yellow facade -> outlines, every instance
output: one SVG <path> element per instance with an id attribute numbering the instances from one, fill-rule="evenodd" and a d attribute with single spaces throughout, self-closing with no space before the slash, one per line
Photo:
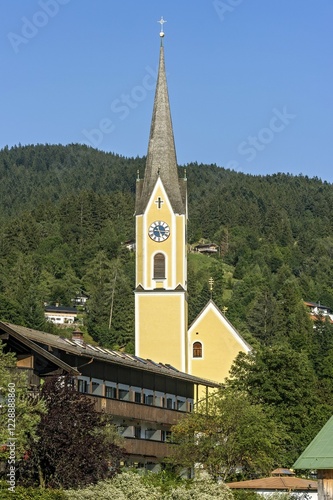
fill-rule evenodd
<path id="1" fill-rule="evenodd" d="M 181 371 L 186 371 L 186 313 L 185 294 L 174 292 L 165 293 L 157 291 L 148 294 L 145 292 L 136 292 L 136 322 L 140 327 L 137 331 L 136 340 L 137 344 L 136 348 L 136 352 L 138 356 L 171 365 Z"/>
<path id="2" fill-rule="evenodd" d="M 180 215 L 174 214 L 161 180 L 159 178 L 146 210 L 143 215 L 136 216 L 136 286 L 140 285 L 145 289 L 152 289 L 157 288 L 157 283 L 162 284 L 162 288 L 169 289 L 173 289 L 180 285 L 184 288 L 186 287 L 186 265 L 185 250 L 186 246 L 185 237 L 185 215 Z M 149 227 L 156 221 L 163 221 L 170 227 L 170 236 L 164 241 L 157 242 L 149 237 Z M 161 253 L 165 255 L 166 271 L 165 279 L 161 280 L 155 280 L 153 273 L 153 258 L 156 253 Z"/>
<path id="3" fill-rule="evenodd" d="M 228 375 L 232 364 L 239 352 L 249 353 L 250 347 L 216 306 L 213 301 L 210 301 L 190 327 L 188 333 L 188 352 L 189 366 L 188 372 L 193 375 L 216 381 L 222 383 Z M 200 354 L 200 349 L 199 342 L 201 345 L 201 357 Z"/>
<path id="4" fill-rule="evenodd" d="M 160 60 L 144 179 L 137 178 L 136 217 L 136 277 L 135 300 L 135 352 L 137 356 L 172 365 L 179 370 L 221 383 L 227 375 L 234 359 L 240 351 L 248 352 L 250 348 L 226 319 L 212 301 L 208 303 L 188 331 L 186 230 L 187 218 L 187 208 L 186 179 L 179 179 L 169 103 L 164 60 L 163 43 L 160 48 Z M 200 358 L 192 355 L 194 342 L 200 342 L 202 349 Z"/>
<path id="5" fill-rule="evenodd" d="M 136 297 L 135 301 L 136 353 L 139 357 L 149 358 L 162 363 L 169 363 L 179 370 L 186 371 L 187 318 L 185 238 L 185 230 L 186 220 L 185 215 L 177 215 L 173 211 L 161 179 L 158 180 L 144 214 L 136 216 Z M 163 241 L 156 241 L 149 236 L 149 229 L 155 221 L 161 221 L 169 226 L 169 236 Z M 164 277 L 154 275 L 154 259 L 157 254 L 163 254 L 165 261 L 165 273 Z"/>

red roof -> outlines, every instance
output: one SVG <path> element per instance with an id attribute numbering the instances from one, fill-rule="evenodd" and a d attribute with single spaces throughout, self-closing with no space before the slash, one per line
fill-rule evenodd
<path id="1" fill-rule="evenodd" d="M 278 468 L 274 470 L 271 473 L 272 476 L 277 476 L 275 475 L 281 476 L 279 475 L 288 476 L 294 476 L 296 475 L 294 471 L 290 469 L 286 468 Z"/>
<path id="2" fill-rule="evenodd" d="M 230 483 L 227 483 L 228 487 L 234 489 L 249 489 L 253 490 L 288 491 L 317 491 L 317 481 L 289 476 L 290 477 L 282 476 L 272 476 L 266 478 L 242 481 Z"/>

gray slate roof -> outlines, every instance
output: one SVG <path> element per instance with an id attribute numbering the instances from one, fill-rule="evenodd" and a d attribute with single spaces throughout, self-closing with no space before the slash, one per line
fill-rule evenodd
<path id="1" fill-rule="evenodd" d="M 147 371 L 197 384 L 215 388 L 220 387 L 216 382 L 210 381 L 179 371 L 170 365 L 160 363 L 147 359 L 143 359 L 133 355 L 90 344 L 82 344 L 78 341 L 68 339 L 48 333 L 35 330 L 21 326 L 3 322 L 0 322 L 0 330 L 10 334 L 12 331 L 18 340 L 21 335 L 23 339 L 29 340 L 30 347 L 34 343 L 40 350 L 40 344 L 60 349 L 69 353 L 92 358 L 101 361 L 138 369 L 139 370 Z M 72 371 L 76 372 L 76 367 L 70 367 L 66 365 Z"/>
<path id="2" fill-rule="evenodd" d="M 164 48 L 161 44 L 160 51 L 159 68 L 151 126 L 144 179 L 137 181 L 136 215 L 144 213 L 158 178 L 160 176 L 169 198 L 172 207 L 175 213 L 180 214 L 185 214 L 186 204 L 184 185 L 186 185 L 186 180 L 178 178 L 177 162 L 172 123 L 170 109 L 166 76 L 164 58 Z"/>

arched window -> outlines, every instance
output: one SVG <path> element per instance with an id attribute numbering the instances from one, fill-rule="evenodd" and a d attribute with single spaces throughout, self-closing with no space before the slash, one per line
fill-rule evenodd
<path id="1" fill-rule="evenodd" d="M 202 343 L 197 341 L 193 343 L 193 358 L 202 358 Z"/>
<path id="2" fill-rule="evenodd" d="M 157 253 L 154 257 L 154 279 L 160 279 L 165 278 L 165 256 L 161 253 Z"/>

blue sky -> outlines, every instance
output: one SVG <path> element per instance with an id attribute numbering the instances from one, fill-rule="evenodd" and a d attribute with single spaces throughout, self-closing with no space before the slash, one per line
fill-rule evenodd
<path id="1" fill-rule="evenodd" d="M 166 21 L 164 45 L 171 107 L 178 161 L 182 165 L 193 161 L 216 164 L 254 175 L 263 175 L 281 172 L 319 177 L 333 183 L 332 162 L 333 99 L 332 87 L 333 11 L 332 0 L 169 0 L 16 0 L 1 3 L 0 21 L 2 74 L 0 81 L 1 110 L 0 129 L 0 148 L 6 145 L 46 143 L 82 143 L 129 157 L 146 155 L 152 109 L 160 40 L 158 21 L 162 15 Z"/>

